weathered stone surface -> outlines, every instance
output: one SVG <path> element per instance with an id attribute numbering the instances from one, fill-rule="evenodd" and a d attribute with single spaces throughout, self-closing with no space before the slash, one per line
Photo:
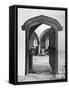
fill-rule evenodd
<path id="1" fill-rule="evenodd" d="M 50 73 L 43 73 L 35 74 L 31 73 L 27 75 L 23 77 L 24 76 L 19 76 L 18 78 L 18 82 L 22 82 L 25 81 L 23 82 L 28 81 L 36 81 L 49 80 L 54 80 L 61 79 L 65 79 L 65 74 L 58 74 L 54 75 Z"/>

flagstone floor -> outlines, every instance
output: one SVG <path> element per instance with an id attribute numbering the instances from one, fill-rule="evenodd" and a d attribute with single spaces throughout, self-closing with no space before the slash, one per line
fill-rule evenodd
<path id="1" fill-rule="evenodd" d="M 58 57 L 59 61 L 59 67 L 58 65 L 59 69 L 59 73 L 55 75 L 54 75 L 50 72 L 52 71 L 50 66 L 49 63 L 49 56 L 39 56 L 35 57 L 37 56 L 33 57 L 33 66 L 32 71 L 34 72 L 27 74 L 29 75 L 22 76 L 18 76 L 18 82 L 24 82 L 28 81 L 26 82 L 31 81 L 40 81 L 44 80 L 42 81 L 47 80 L 54 80 L 61 79 L 65 79 L 65 68 L 64 64 L 65 66 L 64 61 L 64 55 L 65 57 L 64 53 L 60 53 L 62 54 L 59 54 L 59 59 Z"/>
<path id="2" fill-rule="evenodd" d="M 23 78 L 23 76 L 19 76 L 18 78 L 18 82 L 22 82 L 31 81 L 38 81 L 47 80 L 51 80 L 64 79 L 65 77 L 65 75 L 64 74 L 60 74 L 54 75 L 50 73 L 45 73 L 35 74 L 31 73 L 27 75 L 26 74 Z"/>

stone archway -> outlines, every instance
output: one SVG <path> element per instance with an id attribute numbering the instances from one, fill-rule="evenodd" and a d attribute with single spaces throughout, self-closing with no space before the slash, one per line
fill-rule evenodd
<path id="1" fill-rule="evenodd" d="M 29 50 L 28 48 L 29 52 L 29 61 L 30 59 L 29 68 L 29 74 L 32 70 L 32 64 L 33 54 L 32 56 L 31 51 L 32 45 L 34 48 L 34 41 L 36 38 L 37 42 L 37 47 L 38 49 L 39 42 L 39 40 L 37 34 L 34 32 L 33 32 L 30 37 L 29 40 L 29 45 L 28 43 L 29 47 Z M 38 51 L 37 49 L 37 54 L 38 52 Z"/>
<path id="2" fill-rule="evenodd" d="M 42 42 L 45 43 L 45 40 L 48 36 L 49 38 L 49 33 L 51 28 L 49 29 L 47 29 L 42 32 L 40 36 L 40 45 L 42 48 Z"/>
<path id="3" fill-rule="evenodd" d="M 54 28 L 55 33 L 55 37 L 54 35 L 55 41 L 55 45 L 54 43 L 56 51 L 55 54 L 56 59 L 55 62 L 56 62 L 55 65 L 56 73 L 58 73 L 58 31 L 61 31 L 62 29 L 62 27 L 59 22 L 55 19 L 47 16 L 41 15 L 40 16 L 34 17 L 26 21 L 22 26 L 22 30 L 26 30 L 26 65 L 25 74 L 28 74 L 30 69 L 30 64 L 29 51 L 29 40 L 30 36 L 35 30 L 39 25 L 43 24 L 50 25 L 52 28 L 50 32 L 50 36 L 52 34 L 53 36 L 52 32 Z M 52 36 L 51 36 L 52 38 L 54 37 Z M 51 40 L 52 42 L 52 39 Z M 51 45 L 52 45 L 52 44 L 51 43 Z M 32 64 L 31 63 L 31 65 L 32 65 Z"/>
<path id="4" fill-rule="evenodd" d="M 56 73 L 54 72 L 56 71 L 57 74 L 58 68 L 58 44 L 56 47 L 56 43 L 57 43 L 59 42 L 55 40 L 58 40 L 58 37 L 56 37 L 56 33 L 57 33 L 53 28 L 52 26 L 51 28 L 44 31 L 42 33 L 40 37 L 40 46 L 43 47 L 47 50 L 49 57 L 49 63 L 52 69 L 52 73 Z M 45 48 L 46 46 L 45 47 L 46 43 L 45 45 L 46 41 L 47 37 L 49 42 L 48 41 L 48 46 L 49 47 Z M 56 69 L 56 70 L 55 70 L 55 69 Z"/>
<path id="5" fill-rule="evenodd" d="M 29 49 L 30 49 L 32 45 L 31 46 L 31 41 L 33 45 L 33 40 L 36 39 L 37 41 L 38 46 L 39 44 L 39 40 L 37 35 L 36 32 L 33 32 L 30 37 L 29 42 Z"/>

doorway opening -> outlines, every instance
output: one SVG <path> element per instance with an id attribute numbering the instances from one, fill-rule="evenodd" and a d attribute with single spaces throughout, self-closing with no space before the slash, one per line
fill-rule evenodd
<path id="1" fill-rule="evenodd" d="M 34 54 L 36 59 L 36 56 L 46 56 L 46 54 L 49 58 L 49 63 L 53 73 L 58 73 L 58 31 L 62 30 L 62 28 L 59 22 L 56 20 L 50 17 L 42 15 L 35 17 L 30 19 L 26 21 L 22 27 L 23 30 L 26 30 L 26 58 L 25 73 L 26 75 L 32 72 L 33 59 L 32 61 L 33 57 Z M 32 34 L 35 33 L 36 28 L 37 28 L 41 25 L 43 24 L 48 25 L 52 27 L 43 31 L 46 33 L 42 36 L 40 37 L 43 37 L 39 39 L 37 35 L 38 34 L 34 35 Z M 31 47 L 32 49 L 30 50 L 29 48 L 31 43 L 32 43 Z M 34 36 L 33 41 L 32 39 L 32 42 L 30 38 L 32 37 Z M 29 45 L 30 40 L 31 42 Z M 40 29 L 39 33 L 41 31 Z M 35 37 L 36 35 L 36 39 Z"/>
<path id="2" fill-rule="evenodd" d="M 49 72 L 49 74 L 52 70 L 51 67 L 49 63 L 49 50 L 48 52 L 49 44 L 49 30 L 51 27 L 51 26 L 43 24 L 41 25 L 37 28 L 36 29 L 32 35 L 30 37 L 29 44 L 30 48 L 29 49 L 32 56 L 32 64 L 30 69 L 30 73 L 40 73 L 43 72 L 41 73 L 45 72 Z M 34 33 L 37 35 L 34 36 Z M 33 35 L 34 37 L 33 39 Z"/>

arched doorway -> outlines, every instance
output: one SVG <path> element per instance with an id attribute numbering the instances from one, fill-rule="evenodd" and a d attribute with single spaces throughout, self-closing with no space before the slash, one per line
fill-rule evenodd
<path id="1" fill-rule="evenodd" d="M 50 28 L 50 29 L 48 29 L 42 32 L 41 36 L 40 36 L 40 44 L 42 48 L 44 48 L 48 56 L 49 55 L 49 63 L 52 69 L 52 73 L 57 73 L 57 70 L 56 69 L 58 69 L 57 61 L 58 61 L 58 50 L 56 50 L 56 46 L 55 46 L 55 43 L 56 41 L 55 40 L 56 40 L 56 36 L 55 33 L 56 33 L 55 30 L 53 29 L 53 27 Z M 57 55 L 56 54 L 57 53 Z M 58 42 L 58 41 L 57 41 Z M 58 47 L 58 46 L 57 46 Z M 56 61 L 57 60 L 57 61 Z"/>
<path id="2" fill-rule="evenodd" d="M 30 59 L 29 66 L 29 73 L 32 72 L 32 66 L 33 60 L 32 62 L 33 56 L 33 54 L 37 55 L 38 53 L 38 48 L 39 42 L 37 34 L 34 32 L 33 32 L 30 37 L 29 40 L 29 50 L 28 48 L 29 52 L 29 61 Z"/>
<path id="3" fill-rule="evenodd" d="M 43 48 L 47 49 L 49 46 L 49 35 L 51 28 L 49 29 L 47 29 L 42 32 L 40 36 L 40 46 Z"/>
<path id="4" fill-rule="evenodd" d="M 54 67 L 57 74 L 58 72 L 58 31 L 61 31 L 62 29 L 62 27 L 59 22 L 55 19 L 47 16 L 41 15 L 36 17 L 35 17 L 28 20 L 23 24 L 25 25 L 22 25 L 22 30 L 26 30 L 26 67 L 25 74 L 28 74 L 30 70 L 30 65 L 32 66 L 32 64 L 30 60 L 29 55 L 29 40 L 31 35 L 39 25 L 43 24 L 50 25 L 52 28 L 50 30 L 49 36 L 50 40 L 49 38 L 50 46 L 50 47 L 54 47 L 55 48 L 55 52 L 54 59 L 55 57 L 55 62 Z M 52 55 L 50 53 L 50 58 L 53 59 Z M 54 42 L 54 40 L 55 40 L 55 41 Z M 51 59 L 51 61 L 52 61 L 52 60 Z M 30 64 L 30 63 L 31 63 L 31 64 Z"/>
<path id="5" fill-rule="evenodd" d="M 29 48 L 30 50 L 33 45 L 34 47 L 39 45 L 39 40 L 37 34 L 34 32 L 33 32 L 30 37 L 29 42 Z"/>

